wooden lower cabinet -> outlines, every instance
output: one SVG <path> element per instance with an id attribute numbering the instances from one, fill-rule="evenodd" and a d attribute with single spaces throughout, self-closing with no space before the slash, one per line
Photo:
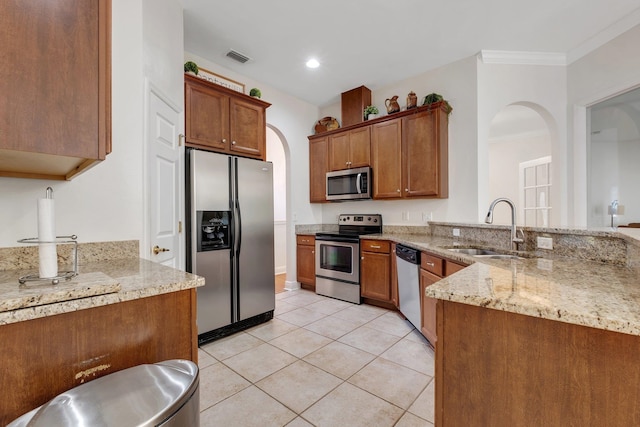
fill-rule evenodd
<path id="1" fill-rule="evenodd" d="M 637 358 L 640 353 L 640 337 L 472 305 L 440 300 L 438 304 L 438 314 L 435 374 L 435 427 L 479 426 L 640 426 L 640 365 Z"/>
<path id="2" fill-rule="evenodd" d="M 315 291 L 315 235 L 298 235 L 297 238 L 296 259 L 297 275 L 297 280 L 301 285 L 302 288 Z"/>
<path id="3" fill-rule="evenodd" d="M 393 303 L 391 272 L 391 243 L 387 241 L 362 239 L 360 243 L 361 249 L 360 275 L 361 291 L 361 297 L 371 299 L 389 305 Z"/>
<path id="4" fill-rule="evenodd" d="M 0 401 L 0 425 L 6 425 L 15 418 L 45 403 L 60 393 L 99 377 L 137 365 L 178 358 L 197 362 L 196 289 L 170 293 L 4 325 L 0 326 L 0 356 L 3 366 L 0 376 L 0 387 L 3 391 Z"/>
<path id="5" fill-rule="evenodd" d="M 437 340 L 436 325 L 436 307 L 437 299 L 425 297 L 425 289 L 442 278 L 421 268 L 420 273 L 420 284 L 421 306 L 421 333 L 431 344 L 435 346 Z"/>
<path id="6" fill-rule="evenodd" d="M 450 275 L 466 267 L 466 265 L 459 264 L 454 262 L 426 252 L 421 252 L 421 258 L 420 281 L 421 309 L 421 325 L 420 330 L 424 337 L 435 347 L 437 340 L 436 315 L 436 308 L 438 300 L 425 296 L 425 291 L 427 287 L 438 281 L 442 278 Z"/>

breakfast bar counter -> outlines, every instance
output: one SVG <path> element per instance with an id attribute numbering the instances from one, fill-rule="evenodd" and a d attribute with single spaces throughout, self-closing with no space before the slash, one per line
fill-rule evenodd
<path id="1" fill-rule="evenodd" d="M 195 288 L 204 284 L 203 278 L 139 258 L 138 241 L 79 244 L 77 276 L 54 285 L 49 281 L 18 283 L 18 278 L 26 274 L 37 273 L 37 247 L 0 248 L 0 342 L 0 360 L 5 368 L 0 375 L 0 389 L 12 391 L 0 398 L 0 426 L 5 424 L 61 393 L 85 382 L 132 366 L 172 359 L 184 359 L 197 362 L 196 298 Z M 59 246 L 58 255 L 59 264 L 66 270 L 74 270 L 70 262 L 74 258 L 69 248 Z"/>

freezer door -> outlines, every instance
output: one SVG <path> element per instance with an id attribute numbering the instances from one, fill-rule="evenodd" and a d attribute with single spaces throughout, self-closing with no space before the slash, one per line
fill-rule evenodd
<path id="1" fill-rule="evenodd" d="M 243 320 L 275 309 L 274 236 L 273 207 L 273 176 L 272 163 L 242 158 L 237 158 L 237 192 L 239 211 L 238 218 L 241 225 L 241 229 L 237 239 L 239 252 L 238 263 L 238 284 L 239 320 Z"/>
<path id="2" fill-rule="evenodd" d="M 191 204 L 193 211 L 226 211 L 230 209 L 230 163 L 231 157 L 226 155 L 207 152 L 196 150 L 191 150 L 191 180 L 192 196 Z"/>
<path id="3" fill-rule="evenodd" d="M 205 285 L 197 289 L 197 322 L 198 334 L 202 334 L 232 323 L 232 317 L 230 259 L 230 250 L 215 250 L 196 253 L 196 269 L 193 273 L 205 277 Z"/>

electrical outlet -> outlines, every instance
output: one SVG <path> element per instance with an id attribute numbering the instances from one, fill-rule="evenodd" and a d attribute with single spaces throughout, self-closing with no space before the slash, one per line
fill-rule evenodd
<path id="1" fill-rule="evenodd" d="M 422 212 L 422 220 L 423 222 L 427 222 L 432 221 L 432 212 Z"/>
<path id="2" fill-rule="evenodd" d="M 536 240 L 537 244 L 537 248 L 542 249 L 549 249 L 549 250 L 553 249 L 553 239 L 550 237 L 537 237 Z"/>
<path id="3" fill-rule="evenodd" d="M 454 237 L 459 237 L 460 235 L 460 229 L 456 228 L 453 228 L 452 232 Z"/>
<path id="4" fill-rule="evenodd" d="M 409 219 L 409 212 L 402 212 L 402 220 L 404 221 L 408 221 Z"/>

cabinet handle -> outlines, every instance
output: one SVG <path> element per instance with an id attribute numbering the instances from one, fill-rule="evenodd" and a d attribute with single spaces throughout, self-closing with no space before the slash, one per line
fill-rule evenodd
<path id="1" fill-rule="evenodd" d="M 362 255 L 361 260 L 364 260 L 364 256 L 363 257 Z"/>
<path id="2" fill-rule="evenodd" d="M 236 142 L 234 139 L 232 142 L 232 145 L 235 145 L 236 143 Z"/>
<path id="3" fill-rule="evenodd" d="M 397 192 L 400 193 L 400 189 L 397 189 Z"/>
<path id="4" fill-rule="evenodd" d="M 405 192 L 408 192 L 409 191 L 408 188 L 405 188 Z"/>
<path id="5" fill-rule="evenodd" d="M 223 144 L 227 142 L 227 141 L 224 137 L 221 142 L 222 144 L 223 142 Z"/>
<path id="6" fill-rule="evenodd" d="M 314 251 L 310 252 L 313 254 L 316 252 Z"/>
<path id="7" fill-rule="evenodd" d="M 426 265 L 430 267 L 435 267 L 435 263 L 431 262 L 426 262 Z"/>
<path id="8" fill-rule="evenodd" d="M 382 247 L 379 245 L 370 245 L 371 248 L 379 249 Z"/>

